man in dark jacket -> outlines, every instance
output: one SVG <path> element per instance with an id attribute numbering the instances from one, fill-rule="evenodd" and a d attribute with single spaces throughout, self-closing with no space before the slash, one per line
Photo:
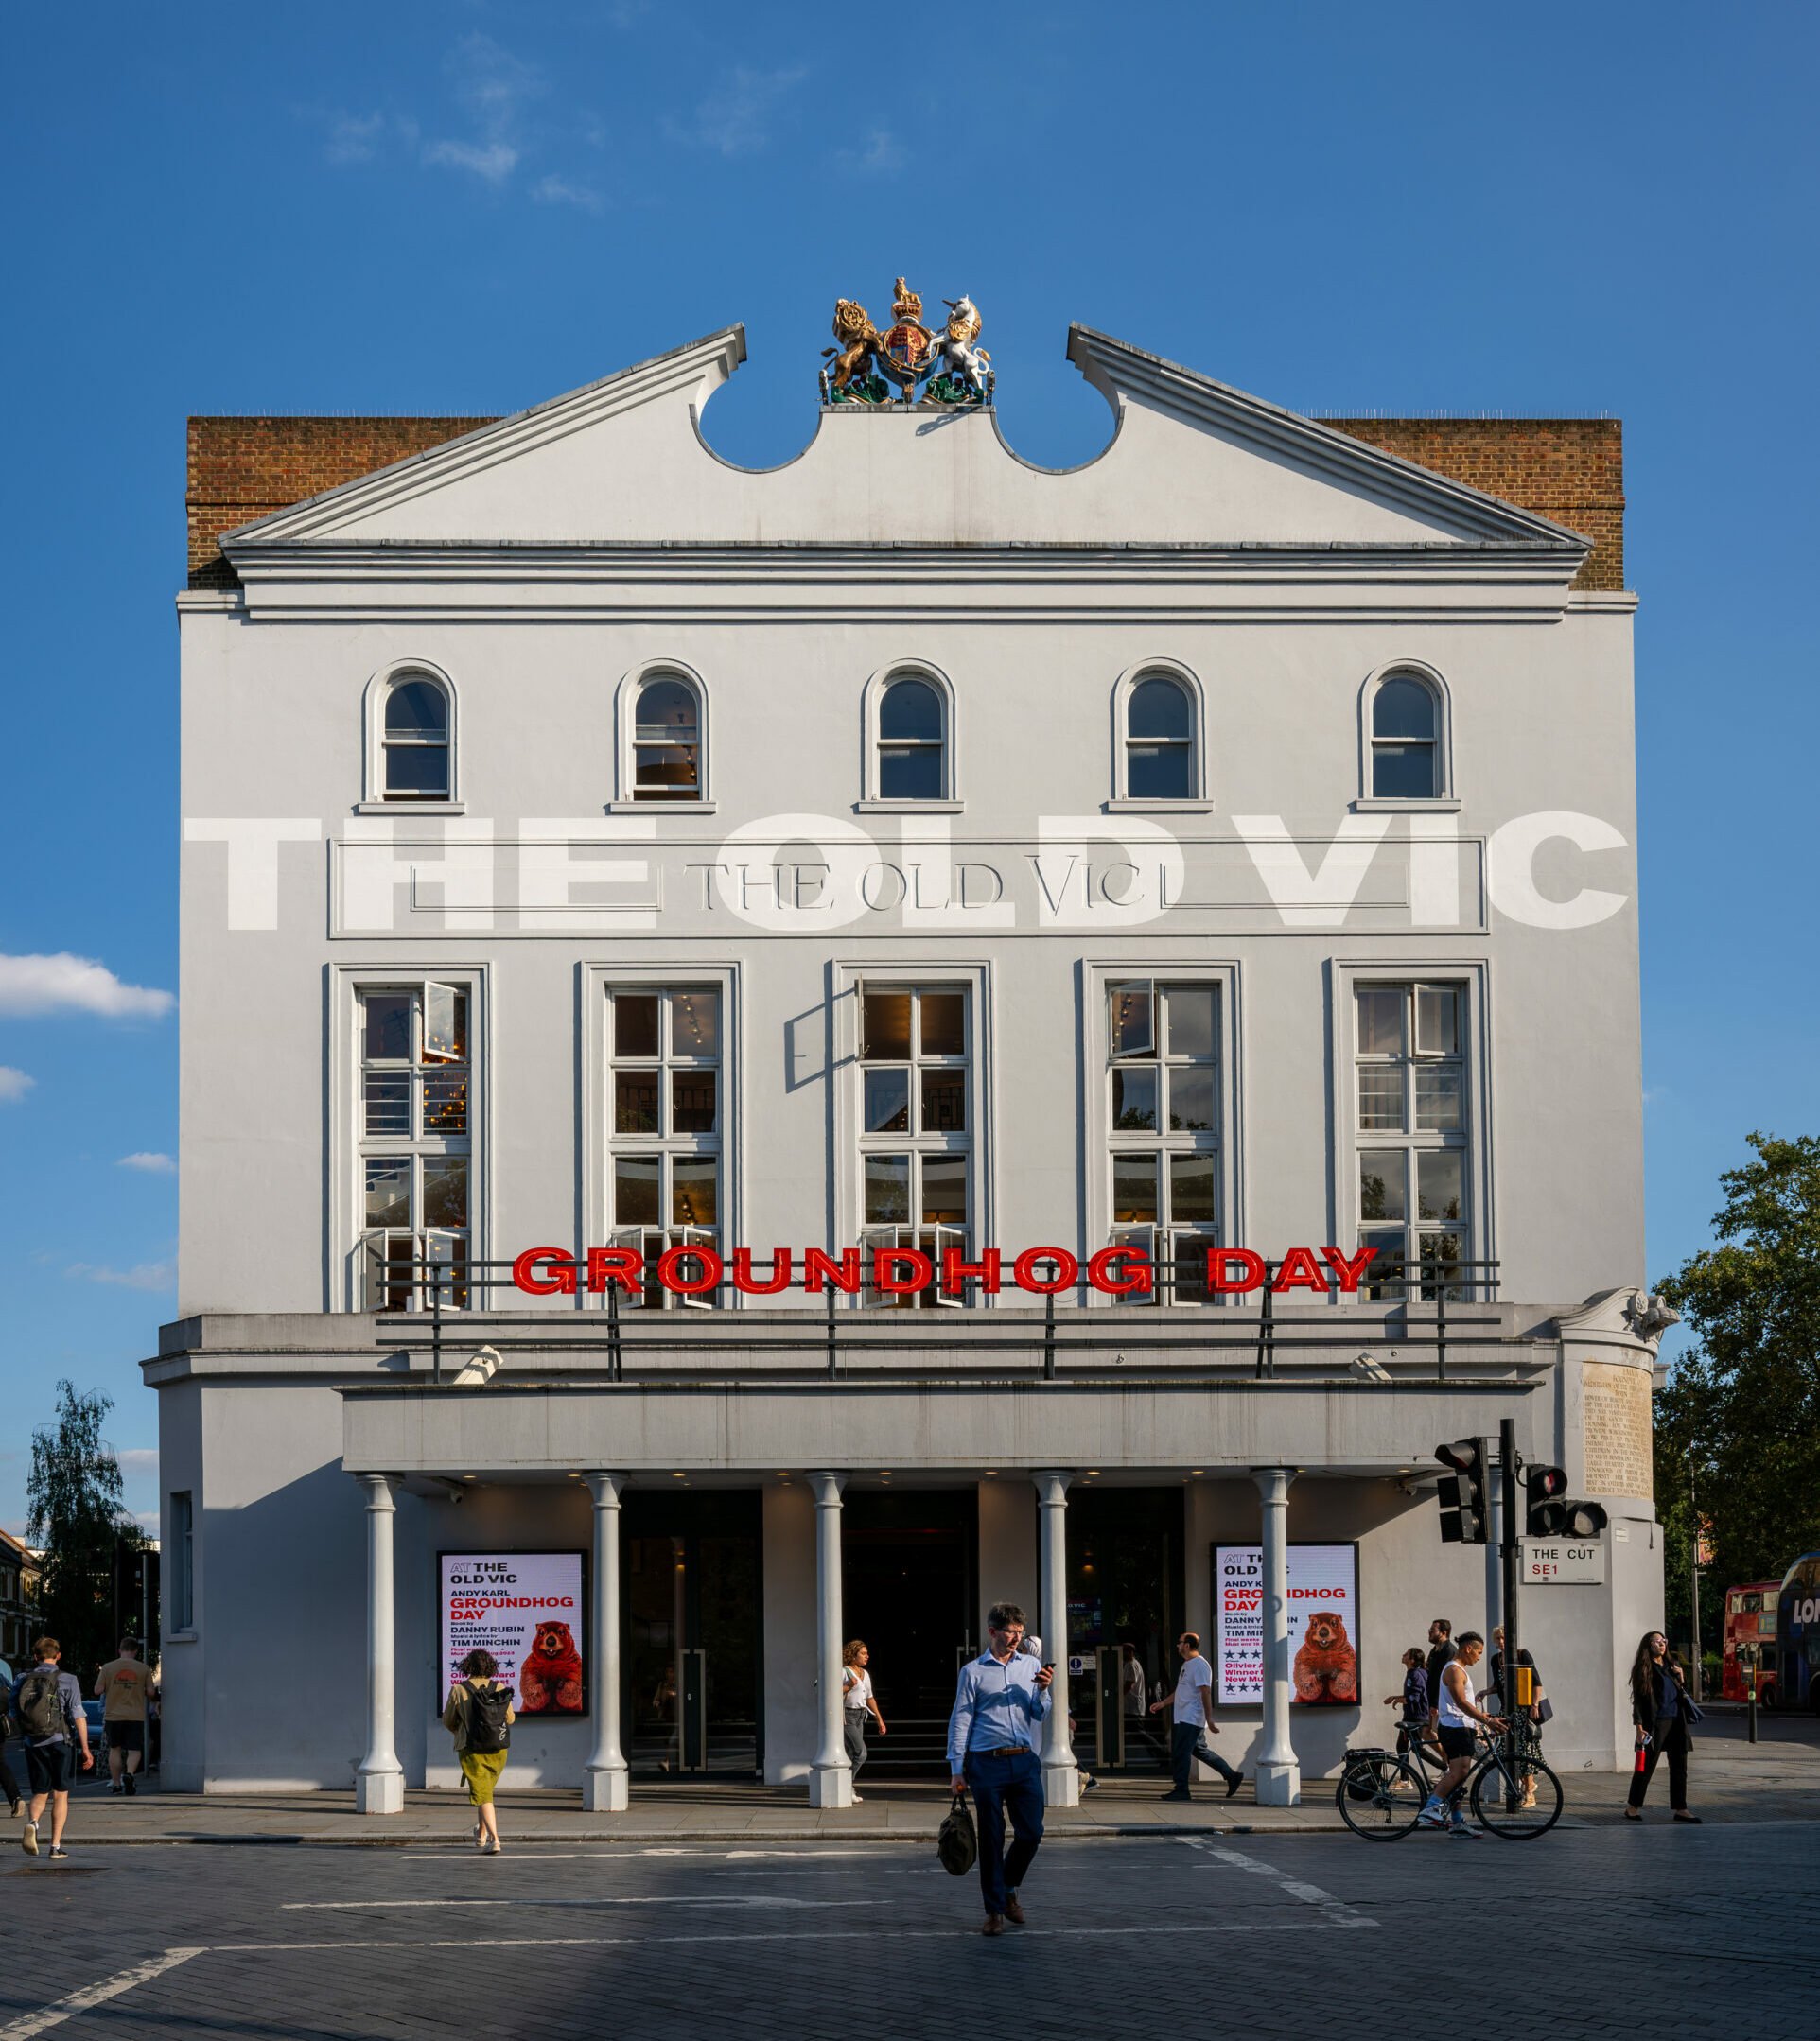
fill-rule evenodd
<path id="1" fill-rule="evenodd" d="M 1431 1622 L 1427 1634 L 1430 1647 L 1426 1667 L 1430 1706 L 1428 1718 L 1431 1735 L 1438 1727 L 1442 1671 L 1459 1653 L 1453 1640 L 1453 1627 L 1449 1619 L 1438 1618 Z"/>

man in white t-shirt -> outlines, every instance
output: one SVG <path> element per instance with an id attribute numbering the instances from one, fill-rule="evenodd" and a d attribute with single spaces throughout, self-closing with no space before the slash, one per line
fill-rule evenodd
<path id="1" fill-rule="evenodd" d="M 1171 1760 L 1174 1785 L 1164 1800 L 1185 1802 L 1192 1798 L 1189 1788 L 1193 1759 L 1197 1758 L 1214 1768 L 1227 1781 L 1227 1799 L 1237 1792 L 1243 1775 L 1226 1763 L 1205 1740 L 1208 1734 L 1219 1734 L 1211 1718 L 1212 1667 L 1200 1653 L 1199 1634 L 1185 1631 L 1178 1640 L 1182 1664 L 1173 1700 L 1155 1702 L 1150 1711 L 1153 1715 L 1167 1707 L 1173 1710 Z"/>

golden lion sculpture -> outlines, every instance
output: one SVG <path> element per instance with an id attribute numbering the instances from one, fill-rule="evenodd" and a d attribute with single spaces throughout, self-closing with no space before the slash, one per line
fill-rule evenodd
<path id="1" fill-rule="evenodd" d="M 832 330 L 839 348 L 823 349 L 824 358 L 836 357 L 831 369 L 825 368 L 821 377 L 824 399 L 832 391 L 846 391 L 859 378 L 870 373 L 884 343 L 865 307 L 854 301 L 840 299 L 835 307 Z"/>

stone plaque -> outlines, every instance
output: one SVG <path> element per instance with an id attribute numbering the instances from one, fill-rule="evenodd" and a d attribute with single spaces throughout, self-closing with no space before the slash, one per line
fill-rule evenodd
<path id="1" fill-rule="evenodd" d="M 1583 1364 L 1584 1437 L 1586 1487 L 1594 1492 L 1653 1500 L 1651 1375 L 1647 1369 L 1623 1365 L 1589 1361 Z"/>

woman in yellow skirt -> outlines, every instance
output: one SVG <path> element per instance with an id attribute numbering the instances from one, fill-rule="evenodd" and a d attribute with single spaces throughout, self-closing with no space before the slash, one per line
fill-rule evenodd
<path id="1" fill-rule="evenodd" d="M 498 1665 L 491 1653 L 480 1648 L 470 1651 L 458 1667 L 464 1678 L 451 1688 L 443 1715 L 444 1725 L 453 1733 L 459 1764 L 477 1814 L 472 1840 L 483 1854 L 498 1854 L 501 1848 L 494 1800 L 496 1788 L 508 1761 L 509 1727 L 516 1718 L 510 1685 L 497 1680 Z"/>

